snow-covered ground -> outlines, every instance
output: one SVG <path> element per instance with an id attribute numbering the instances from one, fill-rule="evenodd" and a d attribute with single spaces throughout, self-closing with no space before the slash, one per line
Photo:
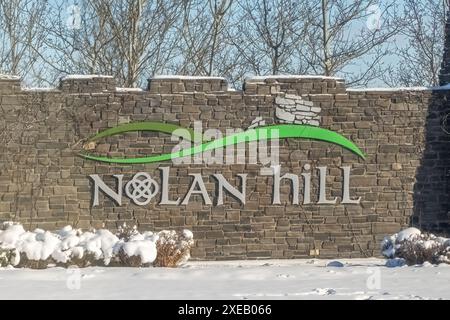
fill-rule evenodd
<path id="1" fill-rule="evenodd" d="M 137 268 L 93 267 L 82 269 L 51 268 L 43 270 L 0 268 L 0 299 L 235 299 L 239 300 L 256 299 L 450 299 L 450 265 L 442 264 L 435 266 L 427 264 L 419 266 L 389 268 L 384 266 L 386 260 L 372 258 L 368 259 L 344 259 L 330 263 L 331 260 L 269 260 L 218 262 L 191 262 L 180 268 Z"/>

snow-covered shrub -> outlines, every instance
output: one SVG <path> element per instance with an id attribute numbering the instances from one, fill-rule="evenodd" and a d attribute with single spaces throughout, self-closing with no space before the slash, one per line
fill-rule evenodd
<path id="1" fill-rule="evenodd" d="M 173 239 L 180 256 L 176 260 L 174 265 L 186 261 L 189 257 L 189 250 L 192 243 L 192 233 L 187 230 L 178 235 L 175 231 L 166 231 L 156 234 L 148 231 L 141 234 L 136 227 L 119 229 L 118 233 L 114 234 L 108 230 L 102 229 L 83 232 L 79 229 L 74 229 L 69 225 L 53 233 L 40 229 L 36 229 L 32 232 L 24 230 L 23 225 L 7 222 L 0 227 L 0 266 L 10 265 L 38 269 L 46 268 L 51 265 L 67 267 L 74 265 L 79 267 L 96 266 L 129 266 L 136 267 L 152 265 L 157 256 L 157 239 L 168 239 L 168 235 L 176 235 Z"/>
<path id="2" fill-rule="evenodd" d="M 154 234 L 151 232 L 147 232 L 143 234 L 138 233 L 130 236 L 127 241 L 123 243 L 119 251 L 119 257 L 122 264 L 133 267 L 140 266 L 145 266 L 149 265 L 156 259 L 157 253 Z"/>
<path id="3" fill-rule="evenodd" d="M 435 241 L 428 235 L 423 234 L 421 235 L 414 236 L 403 242 L 401 247 L 397 250 L 397 254 L 399 257 L 403 257 L 408 265 L 421 264 L 425 262 L 429 262 L 433 264 L 436 264 L 440 262 L 441 257 L 447 248 L 441 243 Z"/>
<path id="4" fill-rule="evenodd" d="M 183 232 L 178 232 L 165 230 L 158 233 L 158 236 L 156 241 L 157 255 L 154 265 L 161 267 L 176 267 L 181 265 L 185 263 L 190 257 L 190 250 L 193 244 L 194 244 L 192 231 L 186 230 L 181 231 Z"/>
<path id="5" fill-rule="evenodd" d="M 116 234 L 116 236 L 120 239 L 124 239 L 122 240 L 127 241 L 132 237 L 138 235 L 139 233 L 136 226 L 132 226 L 132 227 L 129 226 L 125 223 L 124 222 L 122 226 L 119 226 L 118 231 Z"/>
<path id="6" fill-rule="evenodd" d="M 398 233 L 388 237 L 385 237 L 381 245 L 381 249 L 382 253 L 385 257 L 390 259 L 399 258 L 403 259 L 409 265 L 422 264 L 426 262 L 434 264 L 442 263 L 443 262 L 450 263 L 450 239 L 439 237 L 429 233 L 421 233 L 420 229 L 412 228 L 408 228 Z"/>

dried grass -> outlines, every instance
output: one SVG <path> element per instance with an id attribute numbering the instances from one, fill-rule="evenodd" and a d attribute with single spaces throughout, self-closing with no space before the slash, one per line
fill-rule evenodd
<path id="1" fill-rule="evenodd" d="M 154 261 L 153 265 L 157 267 L 177 267 L 181 265 L 187 261 L 190 257 L 190 250 L 193 244 L 192 238 L 186 236 L 183 232 L 167 231 L 163 231 L 159 233 L 159 238 L 156 243 L 157 252 L 157 256 L 155 261 Z"/>

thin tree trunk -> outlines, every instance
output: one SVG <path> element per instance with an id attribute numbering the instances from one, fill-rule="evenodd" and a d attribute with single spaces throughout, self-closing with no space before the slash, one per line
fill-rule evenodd
<path id="1" fill-rule="evenodd" d="M 328 10 L 328 0 L 322 0 L 322 20 L 323 18 L 322 32 L 323 40 L 322 38 L 323 43 L 324 65 L 324 73 L 327 77 L 331 75 L 331 70 L 330 49 L 330 44 L 329 42 L 330 38 L 329 31 Z"/>

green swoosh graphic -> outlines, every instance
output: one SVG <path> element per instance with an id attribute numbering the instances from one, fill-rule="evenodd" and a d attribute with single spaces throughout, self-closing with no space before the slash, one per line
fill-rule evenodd
<path id="1" fill-rule="evenodd" d="M 111 158 L 99 156 L 94 156 L 87 154 L 79 154 L 84 158 L 92 160 L 110 163 L 125 164 L 138 164 L 160 162 L 180 158 L 223 147 L 240 143 L 253 141 L 292 138 L 299 138 L 317 140 L 332 143 L 340 146 L 354 153 L 365 160 L 365 154 L 352 142 L 338 133 L 325 129 L 313 126 L 305 125 L 273 125 L 252 129 L 208 142 L 175 152 L 160 155 L 135 158 Z M 93 137 L 101 135 L 104 137 L 109 136 L 103 132 Z M 116 129 L 116 128 L 106 130 L 106 131 Z M 180 127 L 173 125 L 179 129 Z"/>
<path id="2" fill-rule="evenodd" d="M 193 130 L 189 128 L 185 128 L 174 124 L 158 122 L 134 122 L 120 125 L 116 127 L 105 130 L 97 134 L 89 139 L 88 141 L 94 141 L 98 140 L 102 138 L 124 133 L 126 132 L 147 131 L 161 132 L 174 135 L 185 138 L 190 141 L 201 142 L 202 138 L 195 135 Z M 181 129 L 182 131 L 178 132 L 176 131 Z"/>

